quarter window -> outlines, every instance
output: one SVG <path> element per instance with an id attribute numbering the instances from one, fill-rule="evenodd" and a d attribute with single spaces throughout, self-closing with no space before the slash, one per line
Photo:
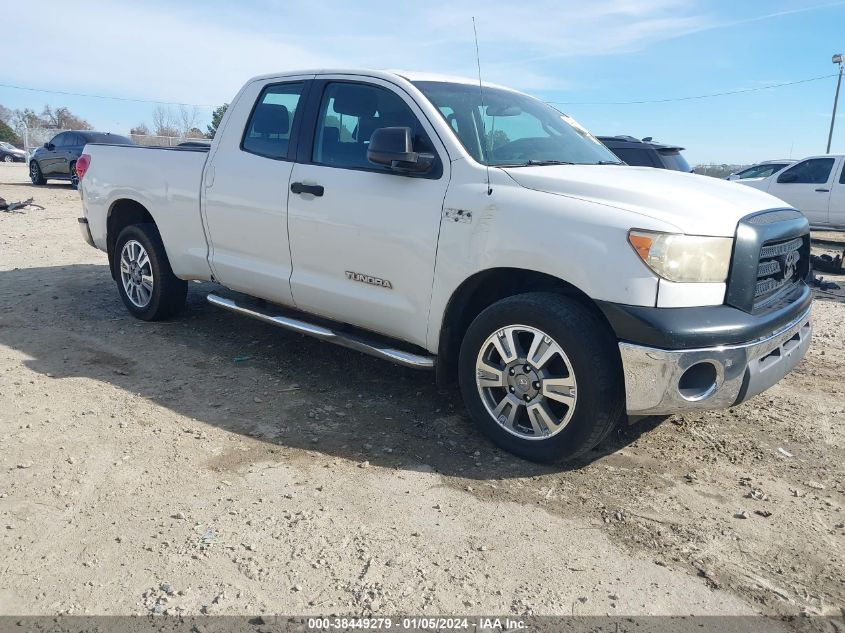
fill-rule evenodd
<path id="1" fill-rule="evenodd" d="M 291 126 L 304 86 L 302 82 L 272 85 L 265 88 L 259 98 L 247 124 L 241 148 L 248 152 L 275 159 L 283 159 L 288 158 Z"/>
<path id="2" fill-rule="evenodd" d="M 315 139 L 312 158 L 315 163 L 337 167 L 387 171 L 388 167 L 371 163 L 367 160 L 367 148 L 373 132 L 377 129 L 385 127 L 410 127 L 414 140 L 414 151 L 433 153 L 433 149 L 417 118 L 403 100 L 396 94 L 386 89 L 371 85 L 339 82 L 328 84 L 323 95 Z"/>
<path id="3" fill-rule="evenodd" d="M 778 183 L 791 184 L 826 184 L 834 164 L 834 158 L 819 158 L 803 161 L 784 171 L 778 178 Z"/>

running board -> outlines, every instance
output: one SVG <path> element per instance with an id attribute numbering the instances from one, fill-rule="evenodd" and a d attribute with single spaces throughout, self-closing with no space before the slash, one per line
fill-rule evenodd
<path id="1" fill-rule="evenodd" d="M 213 294 L 208 294 L 207 299 L 211 304 L 242 315 L 248 316 L 292 331 L 326 341 L 398 364 L 407 367 L 417 369 L 434 369 L 434 357 L 416 354 L 394 348 L 382 346 L 378 344 L 353 335 L 337 332 L 329 328 L 285 316 L 280 316 L 261 312 L 255 309 L 239 305 L 233 300 Z"/>

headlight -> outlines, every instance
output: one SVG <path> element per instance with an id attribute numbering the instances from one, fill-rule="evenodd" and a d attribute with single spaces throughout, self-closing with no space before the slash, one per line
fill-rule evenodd
<path id="1" fill-rule="evenodd" d="M 697 236 L 681 234 L 673 234 L 635 230 L 630 230 L 628 236 L 628 241 L 647 266 L 660 277 L 675 282 L 726 282 L 729 269 L 734 238 Z"/>

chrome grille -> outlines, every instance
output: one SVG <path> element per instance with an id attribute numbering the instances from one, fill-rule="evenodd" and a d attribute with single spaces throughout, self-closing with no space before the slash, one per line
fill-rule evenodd
<path id="1" fill-rule="evenodd" d="M 797 283 L 801 279 L 800 272 L 805 257 L 802 253 L 805 240 L 803 236 L 791 239 L 772 243 L 765 243 L 761 249 L 757 271 L 757 279 L 754 289 L 754 307 L 759 308 L 775 300 L 779 295 L 781 290 Z"/>
<path id="2" fill-rule="evenodd" d="M 737 225 L 725 300 L 726 304 L 749 313 L 772 310 L 783 302 L 790 302 L 794 290 L 801 286 L 809 273 L 810 242 L 809 237 L 809 224 L 805 216 L 793 209 L 773 209 L 752 214 L 741 219 Z"/>

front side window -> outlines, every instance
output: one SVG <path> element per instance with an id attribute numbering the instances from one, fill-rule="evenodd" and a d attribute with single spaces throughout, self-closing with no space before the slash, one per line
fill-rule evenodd
<path id="1" fill-rule="evenodd" d="M 485 87 L 482 92 L 477 85 L 427 81 L 413 83 L 440 112 L 469 154 L 479 163 L 494 166 L 526 166 L 534 164 L 563 163 L 590 164 L 619 163 L 617 157 L 585 129 L 571 118 L 539 100 L 508 90 Z"/>
<path id="2" fill-rule="evenodd" d="M 433 148 L 418 119 L 403 100 L 394 92 L 374 85 L 366 84 L 337 82 L 328 84 L 323 94 L 311 160 L 318 164 L 347 168 L 390 171 L 388 167 L 369 162 L 367 158 L 367 148 L 374 130 L 385 127 L 407 127 L 411 129 L 414 142 L 414 151 L 422 153 L 433 153 Z"/>
<path id="3" fill-rule="evenodd" d="M 62 133 L 55 136 L 49 143 L 58 148 L 59 147 L 63 147 L 67 145 L 67 141 L 69 134 L 67 133 Z"/>
<path id="4" fill-rule="evenodd" d="M 291 83 L 270 85 L 263 90 L 257 101 L 246 127 L 242 143 L 242 150 L 274 159 L 288 159 L 290 139 L 291 126 L 304 86 L 302 82 Z"/>
<path id="5" fill-rule="evenodd" d="M 817 159 L 810 159 L 799 163 L 784 171 L 778 178 L 778 183 L 791 184 L 825 184 L 828 180 L 835 161 L 834 158 L 819 158 Z"/>

